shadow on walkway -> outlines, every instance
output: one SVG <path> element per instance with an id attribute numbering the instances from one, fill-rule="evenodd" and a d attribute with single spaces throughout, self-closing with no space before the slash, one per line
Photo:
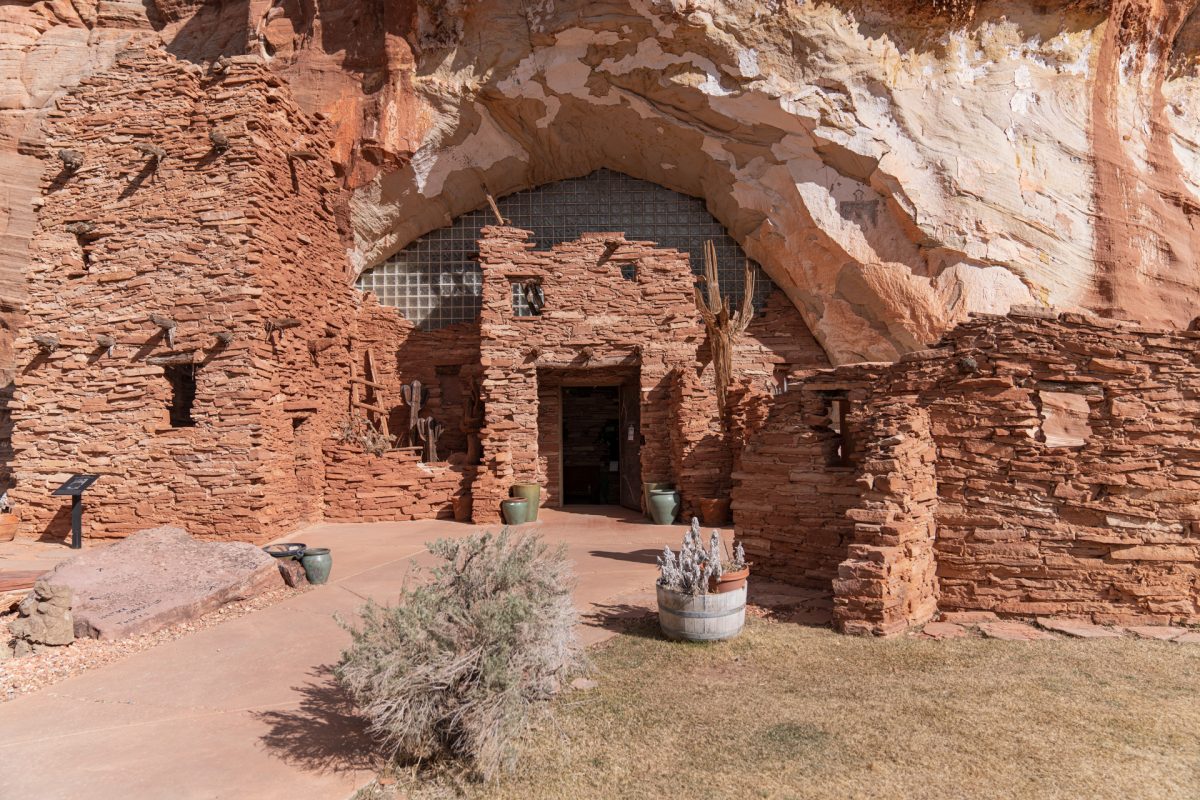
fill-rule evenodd
<path id="1" fill-rule="evenodd" d="M 657 557 L 661 554 L 662 550 L 646 549 L 640 549 L 632 551 L 612 551 L 592 550 L 587 554 L 592 557 L 647 564 L 657 564 Z"/>
<path id="2" fill-rule="evenodd" d="M 656 610 L 645 605 L 618 602 L 609 604 L 593 604 L 592 610 L 581 615 L 582 623 L 587 626 L 638 637 L 659 639 L 663 638 L 657 625 Z"/>
<path id="3" fill-rule="evenodd" d="M 254 717 L 270 725 L 271 730 L 260 738 L 267 750 L 288 764 L 321 773 L 372 769 L 378 766 L 375 745 L 366 730 L 366 722 L 355 715 L 350 697 L 336 682 L 330 665 L 322 665 L 310 671 L 311 681 L 295 689 L 303 696 L 296 710 L 255 712 Z"/>

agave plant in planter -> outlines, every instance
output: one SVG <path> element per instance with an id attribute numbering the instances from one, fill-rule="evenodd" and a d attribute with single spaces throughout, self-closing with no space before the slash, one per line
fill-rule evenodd
<path id="1" fill-rule="evenodd" d="M 684 534 L 682 546 L 678 556 L 667 545 L 658 560 L 660 572 L 657 587 L 660 627 L 666 637 L 694 641 L 713 641 L 733 638 L 740 633 L 744 625 L 746 595 L 749 570 L 741 544 L 737 545 L 729 562 L 722 561 L 722 547 L 719 532 L 713 530 L 706 548 L 703 543 L 698 519 L 693 518 L 691 528 Z"/>

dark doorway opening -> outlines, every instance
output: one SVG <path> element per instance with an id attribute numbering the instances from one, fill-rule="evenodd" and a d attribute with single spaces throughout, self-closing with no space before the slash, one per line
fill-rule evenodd
<path id="1" fill-rule="evenodd" d="M 171 427 L 194 427 L 196 422 L 192 415 L 196 391 L 196 378 L 194 365 L 171 365 L 164 368 L 164 375 L 171 387 L 171 398 L 169 408 L 169 419 Z"/>
<path id="2" fill-rule="evenodd" d="M 621 419 L 620 386 L 575 387 L 563 387 L 562 414 L 562 458 L 563 504 L 619 504 L 621 500 Z"/>

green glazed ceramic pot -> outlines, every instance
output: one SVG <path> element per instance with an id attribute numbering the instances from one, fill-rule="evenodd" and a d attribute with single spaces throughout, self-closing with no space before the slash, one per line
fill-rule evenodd
<path id="1" fill-rule="evenodd" d="M 656 525 L 669 525 L 674 523 L 680 508 L 680 493 L 673 490 L 650 490 L 649 497 L 651 516 Z"/>
<path id="2" fill-rule="evenodd" d="M 332 560 L 329 548 L 307 548 L 301 560 L 307 580 L 311 584 L 318 585 L 326 583 L 331 572 Z"/>
<path id="3" fill-rule="evenodd" d="M 511 525 L 520 525 L 526 522 L 526 517 L 528 502 L 525 498 L 512 498 L 501 501 L 501 506 L 502 514 L 506 524 Z"/>
<path id="4" fill-rule="evenodd" d="M 510 493 L 513 498 L 523 498 L 527 500 L 526 513 L 525 522 L 532 522 L 537 520 L 540 500 L 541 486 L 535 483 L 519 483 L 512 486 Z"/>

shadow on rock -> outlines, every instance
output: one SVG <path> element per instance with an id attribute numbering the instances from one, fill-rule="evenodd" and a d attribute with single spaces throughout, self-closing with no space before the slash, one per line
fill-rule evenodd
<path id="1" fill-rule="evenodd" d="M 312 669 L 312 680 L 296 689 L 302 696 L 299 707 L 293 710 L 255 712 L 254 717 L 270 725 L 270 731 L 260 738 L 266 748 L 288 764 L 319 772 L 336 772 L 377 768 L 378 757 L 374 743 L 366 730 L 366 722 L 356 715 L 349 695 L 336 682 L 329 664 Z"/>

